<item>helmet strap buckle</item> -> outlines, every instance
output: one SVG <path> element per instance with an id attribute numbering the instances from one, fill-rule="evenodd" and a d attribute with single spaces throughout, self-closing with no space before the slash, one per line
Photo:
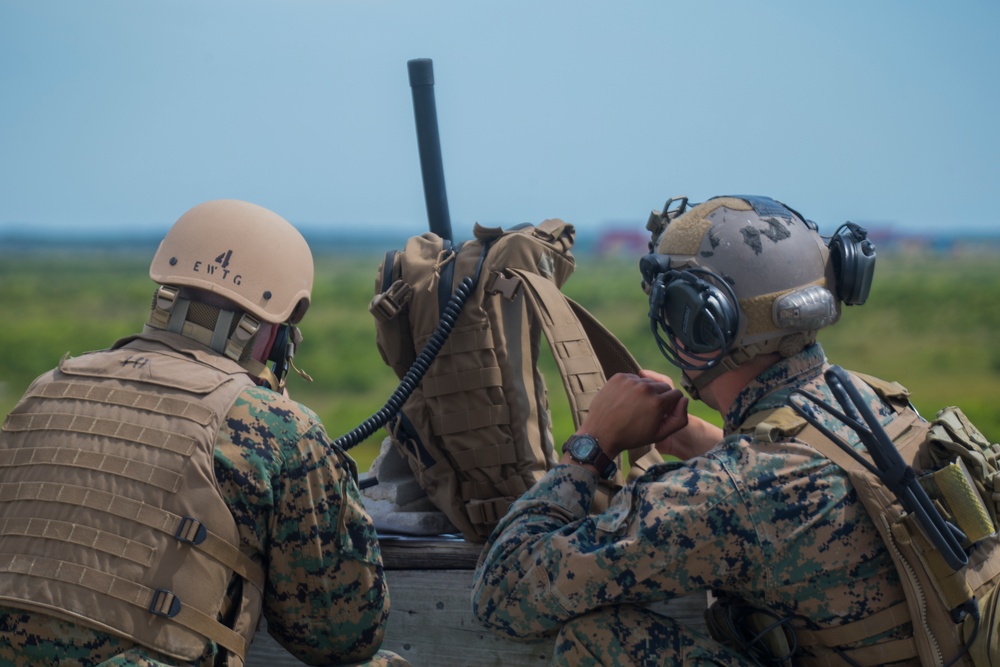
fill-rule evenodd
<path id="1" fill-rule="evenodd" d="M 257 333 L 260 328 L 260 321 L 248 314 L 244 313 L 237 324 L 232 334 L 227 340 L 225 345 L 224 354 L 231 359 L 239 361 L 246 347 Z"/>
<path id="2" fill-rule="evenodd" d="M 169 285 L 159 285 L 155 294 L 148 324 L 152 328 L 169 330 L 179 332 L 186 318 L 187 310 L 187 300 L 180 297 L 180 289 Z"/>

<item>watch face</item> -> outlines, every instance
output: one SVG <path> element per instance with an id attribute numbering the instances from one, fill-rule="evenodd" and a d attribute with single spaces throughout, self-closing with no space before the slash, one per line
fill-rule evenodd
<path id="1" fill-rule="evenodd" d="M 570 438 L 565 447 L 573 459 L 580 463 L 593 465 L 598 468 L 599 474 L 603 479 L 608 479 L 616 473 L 617 467 L 616 463 L 608 458 L 600 448 L 596 439 L 589 435 L 575 435 Z M 603 470 L 599 469 L 603 466 Z"/>
<path id="2" fill-rule="evenodd" d="M 586 436 L 575 439 L 572 445 L 571 453 L 576 460 L 586 461 L 590 461 L 595 454 L 598 445 L 595 439 Z"/>

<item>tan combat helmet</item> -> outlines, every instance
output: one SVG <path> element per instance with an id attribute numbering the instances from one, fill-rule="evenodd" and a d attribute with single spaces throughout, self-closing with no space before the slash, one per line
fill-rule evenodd
<path id="1" fill-rule="evenodd" d="M 161 242 L 150 267 L 150 278 L 160 284 L 201 289 L 225 297 L 262 321 L 273 323 L 299 323 L 309 306 L 313 281 L 313 258 L 306 241 L 296 229 L 283 218 L 269 210 L 251 203 L 234 200 L 216 200 L 197 205 L 180 217 Z"/>
<path id="2" fill-rule="evenodd" d="M 160 285 L 155 297 L 148 327 L 176 332 L 198 341 L 244 365 L 257 377 L 262 377 L 263 365 L 249 358 L 260 322 L 280 324 L 280 350 L 272 350 L 271 359 L 279 364 L 288 364 L 301 335 L 293 325 L 301 321 L 310 304 L 314 273 L 312 254 L 303 236 L 285 219 L 269 210 L 248 202 L 233 200 L 214 200 L 197 205 L 180 217 L 161 242 L 150 266 L 150 278 Z M 216 306 L 219 302 L 205 293 L 224 299 L 239 308 L 239 312 Z M 273 387 L 284 382 L 279 371 L 277 383 L 263 375 Z"/>
<path id="3" fill-rule="evenodd" d="M 654 211 L 647 226 L 652 234 L 651 253 L 642 259 L 643 286 L 649 296 L 651 324 L 660 348 L 667 359 L 685 371 L 700 371 L 693 381 L 684 373 L 689 389 L 698 390 L 720 374 L 765 353 L 776 352 L 789 357 L 816 340 L 816 331 L 837 321 L 840 315 L 837 281 L 830 250 L 814 224 L 786 206 L 770 198 L 753 196 L 724 196 L 688 207 L 686 198 L 668 200 L 663 212 Z"/>

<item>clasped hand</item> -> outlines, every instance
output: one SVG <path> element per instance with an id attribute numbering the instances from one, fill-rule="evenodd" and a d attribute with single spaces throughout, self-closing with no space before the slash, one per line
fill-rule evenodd
<path id="1" fill-rule="evenodd" d="M 589 411 L 576 433 L 588 433 L 598 439 L 601 447 L 609 456 L 615 457 L 623 451 L 653 443 L 659 452 L 684 460 L 706 453 L 723 439 L 722 429 L 687 412 L 689 399 L 674 387 L 670 377 L 651 371 L 641 370 L 639 374 L 615 374 L 593 399 Z"/>

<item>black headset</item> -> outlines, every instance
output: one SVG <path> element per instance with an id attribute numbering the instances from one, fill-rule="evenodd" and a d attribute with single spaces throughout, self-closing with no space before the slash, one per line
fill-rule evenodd
<path id="1" fill-rule="evenodd" d="M 289 349 L 290 345 L 290 337 L 291 325 L 287 324 L 279 324 L 277 328 L 275 339 L 268 354 L 267 361 L 273 362 L 272 371 L 280 387 L 280 384 L 288 371 L 292 350 Z"/>
<path id="2" fill-rule="evenodd" d="M 644 284 L 649 290 L 649 315 L 651 328 L 661 353 L 674 365 L 685 370 L 705 370 L 714 366 L 728 353 L 740 328 L 742 316 L 735 293 L 726 279 L 707 269 L 695 268 L 671 269 L 669 256 L 651 252 L 639 261 Z M 860 305 L 866 302 L 872 283 L 876 256 L 874 244 L 867 238 L 867 229 L 847 221 L 832 236 L 824 239 L 829 249 L 835 275 L 837 298 L 847 305 Z M 815 231 L 816 225 L 788 208 Z M 766 200 L 772 205 L 785 206 L 772 200 Z M 752 204 L 764 199 L 754 197 Z"/>
<path id="3" fill-rule="evenodd" d="M 867 238 L 868 234 L 866 229 L 852 222 L 846 222 L 837 229 L 831 237 L 826 239 L 835 273 L 837 296 L 845 305 L 863 305 L 867 300 L 873 279 L 876 258 L 875 245 Z"/>
<path id="4" fill-rule="evenodd" d="M 735 293 L 726 281 L 707 269 L 693 268 L 678 270 L 669 268 L 669 256 L 651 253 L 639 261 L 645 284 L 649 285 L 649 316 L 653 333 L 661 353 L 674 365 L 685 370 L 703 370 L 715 365 L 730 348 L 739 330 L 741 316 Z M 678 352 L 678 341 L 683 349 L 683 357 Z"/>

